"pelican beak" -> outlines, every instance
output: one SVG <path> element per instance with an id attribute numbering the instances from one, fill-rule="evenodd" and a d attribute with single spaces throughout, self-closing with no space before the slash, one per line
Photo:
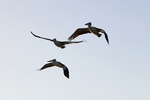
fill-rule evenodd
<path id="1" fill-rule="evenodd" d="M 86 25 L 90 24 L 88 23 L 84 24 Z"/>
<path id="2" fill-rule="evenodd" d="M 89 22 L 84 25 L 91 25 L 91 22 Z"/>
<path id="3" fill-rule="evenodd" d="M 55 41 L 56 41 L 56 38 L 50 40 Z"/>
<path id="4" fill-rule="evenodd" d="M 57 60 L 55 59 L 47 61 L 48 62 L 53 62 Z"/>
<path id="5" fill-rule="evenodd" d="M 46 62 L 51 62 L 55 60 L 50 60 Z"/>

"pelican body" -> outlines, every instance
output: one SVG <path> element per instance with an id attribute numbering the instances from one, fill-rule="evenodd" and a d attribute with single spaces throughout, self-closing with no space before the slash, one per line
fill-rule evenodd
<path id="1" fill-rule="evenodd" d="M 80 43 L 84 41 L 58 41 L 56 38 L 52 39 L 47 38 L 36 35 L 32 32 L 31 33 L 32 35 L 38 38 L 39 38 L 51 41 L 58 47 L 63 49 L 64 47 L 65 49 L 65 45 L 67 44 Z"/>
<path id="2" fill-rule="evenodd" d="M 92 33 L 96 35 L 97 37 L 101 37 L 102 34 L 101 34 L 102 32 L 105 36 L 105 38 L 108 44 L 109 44 L 109 41 L 108 36 L 104 30 L 99 28 L 93 27 L 91 22 L 84 24 L 88 26 L 88 28 L 78 28 L 68 39 L 68 40 L 72 40 L 78 36 L 83 34 Z M 101 33 L 99 33 L 100 31 Z"/>
<path id="3" fill-rule="evenodd" d="M 60 62 L 56 61 L 56 59 L 54 59 L 47 62 L 51 62 L 46 64 L 44 66 L 38 70 L 41 70 L 55 66 L 63 69 L 63 72 L 66 77 L 69 78 L 69 71 L 67 67 L 63 64 Z"/>

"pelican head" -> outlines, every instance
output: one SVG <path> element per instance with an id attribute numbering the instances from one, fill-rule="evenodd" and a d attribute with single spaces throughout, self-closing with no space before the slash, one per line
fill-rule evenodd
<path id="1" fill-rule="evenodd" d="M 52 41 L 56 41 L 56 38 L 55 38 L 53 39 L 52 40 Z"/>
<path id="2" fill-rule="evenodd" d="M 57 60 L 55 59 L 47 61 L 48 62 L 53 62 Z"/>
<path id="3" fill-rule="evenodd" d="M 89 22 L 84 25 L 86 25 L 91 26 L 92 24 L 93 23 Z"/>

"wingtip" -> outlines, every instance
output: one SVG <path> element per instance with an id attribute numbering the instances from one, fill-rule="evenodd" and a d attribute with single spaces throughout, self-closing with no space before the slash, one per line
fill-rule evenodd
<path id="1" fill-rule="evenodd" d="M 41 69 L 36 69 L 36 71 L 41 71 Z"/>
<path id="2" fill-rule="evenodd" d="M 88 42 L 86 40 L 82 40 L 82 42 Z"/>
<path id="3" fill-rule="evenodd" d="M 70 78 L 68 77 L 67 77 L 68 79 Z"/>
<path id="4" fill-rule="evenodd" d="M 69 80 L 69 71 L 67 67 L 65 67 L 63 68 L 64 72 L 64 74 Z"/>
<path id="5" fill-rule="evenodd" d="M 109 45 L 109 41 L 107 41 L 108 46 Z"/>
<path id="6" fill-rule="evenodd" d="M 69 75 L 65 75 L 68 79 L 69 79 Z"/>
<path id="7" fill-rule="evenodd" d="M 107 40 L 108 46 L 109 44 L 109 40 Z"/>
<path id="8" fill-rule="evenodd" d="M 31 31 L 29 32 L 33 35 L 35 34 Z"/>
<path id="9" fill-rule="evenodd" d="M 64 74 L 69 80 L 69 73 L 70 72 Z"/>

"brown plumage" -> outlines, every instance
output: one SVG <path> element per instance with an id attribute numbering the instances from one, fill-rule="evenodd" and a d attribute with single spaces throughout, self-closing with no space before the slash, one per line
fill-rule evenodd
<path id="1" fill-rule="evenodd" d="M 104 30 L 102 29 L 91 26 L 93 24 L 90 22 L 85 24 L 85 25 L 88 25 L 88 28 L 78 28 L 68 39 L 68 40 L 72 40 L 78 36 L 81 35 L 89 33 L 93 33 L 94 34 L 98 37 L 99 37 L 103 34 L 98 33 L 100 32 L 104 34 L 105 36 L 105 38 L 108 44 L 109 44 L 109 41 L 108 36 Z"/>
<path id="2" fill-rule="evenodd" d="M 63 49 L 64 47 L 65 49 L 65 45 L 70 44 L 76 43 L 80 43 L 84 41 L 58 41 L 56 38 L 52 39 L 47 38 L 36 35 L 32 32 L 31 33 L 32 35 L 38 38 L 39 38 L 51 41 L 52 42 L 58 47 Z"/>
<path id="3" fill-rule="evenodd" d="M 46 64 L 44 66 L 38 70 L 41 70 L 55 66 L 63 69 L 63 72 L 66 77 L 69 78 L 69 71 L 67 67 L 63 64 L 60 62 L 56 61 L 56 59 L 54 59 L 47 62 L 51 62 Z"/>

